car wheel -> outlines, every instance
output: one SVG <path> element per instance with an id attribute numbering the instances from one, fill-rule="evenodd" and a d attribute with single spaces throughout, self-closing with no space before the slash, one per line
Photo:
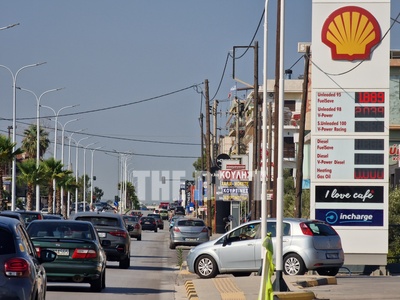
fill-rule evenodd
<path id="1" fill-rule="evenodd" d="M 211 256 L 207 255 L 202 255 L 196 260 L 195 271 L 196 273 L 199 277 L 204 278 L 214 278 L 218 273 L 218 269 L 217 265 L 215 261 Z"/>
<path id="2" fill-rule="evenodd" d="M 171 241 L 170 240 L 169 247 L 171 249 L 175 249 L 176 247 L 176 245 Z"/>
<path id="3" fill-rule="evenodd" d="M 283 266 L 284 264 L 284 273 L 287 275 L 304 275 L 306 271 L 306 269 L 303 261 L 299 255 L 292 253 L 284 257 Z"/>
<path id="4" fill-rule="evenodd" d="M 98 279 L 93 280 L 90 284 L 90 287 L 91 291 L 96 292 L 101 292 L 103 284 L 102 282 L 103 276 L 104 275 L 100 275 Z"/>
<path id="5" fill-rule="evenodd" d="M 158 230 L 158 228 L 156 228 L 155 227 L 154 232 L 157 232 Z"/>
<path id="6" fill-rule="evenodd" d="M 333 268 L 322 268 L 315 270 L 317 271 L 319 275 L 324 276 L 336 276 L 339 271 L 339 268 L 331 267 Z"/>
<path id="7" fill-rule="evenodd" d="M 142 238 L 141 235 L 142 234 L 138 235 L 137 240 L 140 241 L 141 241 Z"/>
<path id="8" fill-rule="evenodd" d="M 119 262 L 119 268 L 124 269 L 128 269 L 130 266 L 130 257 L 128 254 L 124 259 Z"/>
<path id="9" fill-rule="evenodd" d="M 235 277 L 244 277 L 249 276 L 253 273 L 251 272 L 235 272 L 231 274 Z"/>

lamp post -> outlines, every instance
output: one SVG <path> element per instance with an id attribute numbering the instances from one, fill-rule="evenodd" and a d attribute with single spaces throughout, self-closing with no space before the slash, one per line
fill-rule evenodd
<path id="1" fill-rule="evenodd" d="M 54 160 L 57 160 L 57 143 L 58 117 L 61 111 L 68 108 L 72 108 L 78 106 L 79 104 L 75 105 L 73 105 L 65 106 L 59 109 L 57 112 L 52 108 L 48 106 L 42 105 L 42 107 L 52 110 L 55 116 L 55 127 L 54 146 Z M 53 199 L 55 199 L 56 191 L 56 181 L 54 178 L 53 183 Z M 53 214 L 55 211 L 55 201 L 53 201 Z"/>
<path id="2" fill-rule="evenodd" d="M 17 88 L 17 89 L 31 93 L 35 98 L 37 103 L 36 112 L 36 128 L 37 132 L 36 141 L 36 165 L 37 169 L 39 167 L 40 159 L 40 103 L 42 96 L 48 93 L 61 90 L 62 88 L 51 89 L 44 92 L 38 97 L 33 91 L 24 88 L 18 87 Z M 40 211 L 40 185 L 36 183 L 36 211 Z"/>
<path id="3" fill-rule="evenodd" d="M 17 151 L 16 150 L 16 83 L 17 77 L 20 71 L 24 69 L 41 65 L 45 63 L 46 62 L 41 62 L 43 63 L 39 63 L 27 65 L 22 67 L 15 72 L 15 75 L 11 70 L 11 69 L 4 65 L 0 65 L 0 67 L 4 68 L 9 71 L 12 77 L 13 85 L 13 115 L 12 130 L 13 128 L 12 135 L 12 141 L 14 145 L 13 148 L 13 152 Z M 12 163 L 12 178 L 11 199 L 12 203 L 11 210 L 13 211 L 15 210 L 16 198 L 16 158 L 14 155 Z"/>
<path id="4" fill-rule="evenodd" d="M 81 138 L 77 143 L 76 141 L 76 173 L 75 171 L 76 179 L 76 184 L 78 181 L 78 155 L 79 143 L 84 140 L 88 139 L 90 137 L 83 137 L 85 138 Z M 76 187 L 75 192 L 75 213 L 79 212 L 78 211 L 78 187 Z"/>
<path id="5" fill-rule="evenodd" d="M 83 211 L 86 211 L 86 149 L 90 146 L 98 143 L 96 142 L 89 144 L 82 148 L 84 148 L 83 169 L 83 189 Z"/>
<path id="6" fill-rule="evenodd" d="M 94 153 L 97 149 L 98 150 L 102 148 L 101 146 L 93 149 L 91 149 L 91 194 L 90 203 L 92 206 L 93 202 L 93 178 L 94 178 L 93 174 L 94 166 Z"/>
<path id="7" fill-rule="evenodd" d="M 77 121 L 80 119 L 73 119 L 68 121 L 63 124 L 60 121 L 60 123 L 62 130 L 62 138 L 61 143 L 62 141 L 61 148 L 61 162 L 64 168 L 64 142 L 65 136 L 64 134 L 66 125 L 71 122 Z M 64 190 L 63 186 L 61 186 L 61 209 L 63 208 Z"/>
<path id="8" fill-rule="evenodd" d="M 79 130 L 74 132 L 70 134 L 69 138 L 68 136 L 69 141 L 68 152 L 68 170 L 72 171 L 71 162 L 71 140 L 75 140 L 74 141 L 76 144 L 76 140 L 72 138 L 73 134 L 83 131 L 83 129 L 81 129 Z M 70 200 L 71 194 L 70 190 L 68 190 L 67 201 L 67 217 L 69 217 L 70 209 Z"/>

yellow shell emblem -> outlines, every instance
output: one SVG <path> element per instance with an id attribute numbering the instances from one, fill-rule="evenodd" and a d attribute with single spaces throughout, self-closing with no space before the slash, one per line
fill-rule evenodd
<path id="1" fill-rule="evenodd" d="M 354 6 L 346 6 L 334 11 L 326 20 L 323 26 L 321 34 L 322 42 L 331 48 L 331 55 L 333 60 L 362 60 L 369 59 L 373 49 L 380 41 L 381 37 L 381 33 L 379 24 L 373 15 L 363 8 Z"/>

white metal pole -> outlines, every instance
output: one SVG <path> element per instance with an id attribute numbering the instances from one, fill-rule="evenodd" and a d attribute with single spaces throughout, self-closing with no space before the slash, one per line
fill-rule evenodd
<path id="1" fill-rule="evenodd" d="M 91 184 L 90 188 L 91 192 L 90 205 L 94 204 L 93 203 L 93 180 L 94 174 L 93 176 L 94 170 L 94 152 L 97 150 L 101 149 L 103 147 L 96 147 L 98 148 L 91 149 L 91 179 L 90 184 Z"/>
<path id="2" fill-rule="evenodd" d="M 75 174 L 76 178 L 76 183 L 78 183 L 78 157 L 79 153 L 78 151 L 79 147 L 79 143 L 84 140 L 90 138 L 88 137 L 83 137 L 85 138 L 81 138 L 76 144 L 76 170 Z M 75 213 L 79 212 L 78 211 L 78 187 L 76 187 L 75 192 Z"/>

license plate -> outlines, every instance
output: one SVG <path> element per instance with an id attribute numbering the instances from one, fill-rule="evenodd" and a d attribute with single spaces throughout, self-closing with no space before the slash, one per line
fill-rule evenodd
<path id="1" fill-rule="evenodd" d="M 69 254 L 69 249 L 49 249 L 55 252 L 58 256 L 68 256 Z"/>
<path id="2" fill-rule="evenodd" d="M 102 232 L 99 232 L 98 235 L 100 238 L 105 238 L 106 237 L 106 233 Z"/>
<path id="3" fill-rule="evenodd" d="M 197 241 L 197 239 L 195 238 L 187 238 L 184 240 L 189 241 Z"/>
<path id="4" fill-rule="evenodd" d="M 327 259 L 338 259 L 339 257 L 338 253 L 327 253 L 326 255 Z"/>
<path id="5" fill-rule="evenodd" d="M 143 224 L 145 224 L 149 225 L 150 223 L 151 222 L 146 222 Z"/>

